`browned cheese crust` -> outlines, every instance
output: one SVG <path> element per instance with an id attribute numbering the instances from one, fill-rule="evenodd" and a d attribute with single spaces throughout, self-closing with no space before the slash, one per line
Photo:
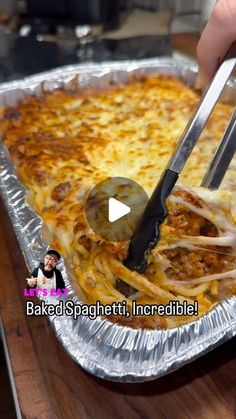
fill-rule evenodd
<path id="1" fill-rule="evenodd" d="M 177 187 L 168 201 L 169 215 L 163 225 L 161 240 L 149 256 L 148 271 L 143 275 L 128 271 L 121 263 L 127 255 L 128 242 L 111 243 L 94 234 L 87 222 L 84 211 L 87 195 L 97 183 L 111 176 L 122 176 L 130 178 L 140 184 L 150 196 L 199 99 L 198 95 L 176 78 L 165 75 L 150 75 L 131 79 L 129 83 L 112 86 L 102 90 L 84 88 L 75 93 L 59 90 L 42 94 L 38 97 L 30 96 L 19 102 L 17 106 L 3 110 L 0 128 L 4 141 L 16 166 L 19 177 L 28 190 L 28 202 L 44 220 L 44 236 L 50 245 L 62 253 L 72 279 L 79 285 L 82 298 L 91 303 L 99 300 L 105 304 L 125 300 L 124 296 L 116 286 L 116 277 L 120 278 L 138 291 L 126 300 L 129 308 L 132 298 L 143 304 L 164 303 L 172 299 L 192 301 L 198 299 L 201 315 L 208 311 L 215 303 L 226 296 L 236 294 L 235 279 L 235 199 L 228 192 L 213 193 L 194 188 L 199 186 L 212 156 L 224 131 L 232 109 L 232 105 L 218 104 L 186 165 L 179 183 L 189 187 Z M 111 319 L 132 327 L 172 327 L 191 320 L 191 318 L 159 318 L 155 316 L 146 318 L 132 317 Z M 234 193 L 236 189 L 236 160 L 234 159 L 221 187 Z M 211 275 L 223 275 L 220 279 Z"/>

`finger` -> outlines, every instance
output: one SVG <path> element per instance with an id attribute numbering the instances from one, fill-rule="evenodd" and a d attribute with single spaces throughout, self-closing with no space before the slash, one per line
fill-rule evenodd
<path id="1" fill-rule="evenodd" d="M 36 281 L 34 280 L 29 280 L 28 284 L 29 283 L 31 285 L 35 285 L 36 283 Z"/>
<path id="2" fill-rule="evenodd" d="M 204 78 L 210 79 L 214 74 L 220 62 L 224 57 L 231 45 L 236 39 L 236 27 L 235 23 L 236 17 L 236 0 L 218 0 L 215 6 L 208 22 L 203 32 L 197 47 L 197 55 L 199 66 L 199 73 Z"/>

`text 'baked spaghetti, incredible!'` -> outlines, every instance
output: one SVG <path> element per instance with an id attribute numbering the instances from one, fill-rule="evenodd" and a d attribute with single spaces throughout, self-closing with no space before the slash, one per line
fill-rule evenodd
<path id="1" fill-rule="evenodd" d="M 126 300 L 126 306 L 131 309 L 134 300 L 138 304 L 167 304 L 171 301 L 198 303 L 198 316 L 203 315 L 224 297 L 236 294 L 236 225 L 235 221 L 236 159 L 232 162 L 224 181 L 222 191 L 210 192 L 198 187 L 225 128 L 232 109 L 231 105 L 218 104 L 184 170 L 178 185 L 167 200 L 169 214 L 161 228 L 161 240 L 149 254 L 147 272 L 143 275 L 129 271 L 123 264 L 128 248 L 128 241 L 113 242 L 106 240 L 94 232 L 88 224 L 85 213 L 86 200 L 93 188 L 108 177 L 120 176 L 132 179 L 144 188 L 150 196 L 199 98 L 196 93 L 175 78 L 165 75 L 151 75 L 132 79 L 128 83 L 99 90 L 84 88 L 75 93 L 58 90 L 45 93 L 39 97 L 32 96 L 20 101 L 17 106 L 2 111 L 1 130 L 4 142 L 10 152 L 20 178 L 28 190 L 28 202 L 44 220 L 44 236 L 49 244 L 63 254 L 70 275 L 79 285 L 84 302 L 92 304 L 99 300 L 103 305 Z M 112 320 L 133 327 L 159 328 L 174 327 L 197 318 L 192 316 L 132 316 L 126 317 L 113 316 Z M 127 298 L 118 285 L 118 278 L 134 290 Z"/>

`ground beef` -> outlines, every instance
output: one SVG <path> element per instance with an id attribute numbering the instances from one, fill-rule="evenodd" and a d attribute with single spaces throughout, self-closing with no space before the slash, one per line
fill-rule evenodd
<path id="1" fill-rule="evenodd" d="M 169 278 L 184 280 L 196 278 L 207 275 L 224 272 L 229 269 L 229 265 L 231 262 L 233 266 L 232 256 L 208 251 L 202 250 L 191 251 L 185 248 L 177 248 L 163 251 L 163 253 L 171 262 L 172 267 L 167 270 L 167 274 Z"/>
<path id="2" fill-rule="evenodd" d="M 68 182 L 61 183 L 56 186 L 53 190 L 51 196 L 52 199 L 58 202 L 59 202 L 63 201 L 68 194 L 71 188 L 71 186 L 70 182 L 66 181 Z"/>

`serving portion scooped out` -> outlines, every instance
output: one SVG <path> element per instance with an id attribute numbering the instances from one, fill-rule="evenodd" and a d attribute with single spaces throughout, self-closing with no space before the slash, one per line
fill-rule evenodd
<path id="1" fill-rule="evenodd" d="M 82 89 L 76 93 L 59 90 L 36 97 L 27 97 L 15 107 L 4 110 L 1 126 L 4 141 L 11 154 L 21 180 L 28 189 L 28 201 L 44 221 L 47 241 L 64 256 L 71 278 L 79 284 L 84 301 L 92 303 L 98 300 L 105 304 L 125 300 L 130 308 L 133 299 L 142 304 L 166 303 L 171 300 L 197 300 L 199 304 L 199 315 L 206 313 L 216 302 L 228 295 L 236 294 L 235 285 L 235 200 L 236 180 L 235 159 L 225 178 L 222 188 L 232 190 L 232 197 L 228 191 L 211 192 L 198 188 L 209 163 L 209 156 L 213 154 L 224 131 L 232 106 L 218 104 L 182 174 L 179 183 L 167 200 L 168 216 L 161 227 L 161 239 L 148 256 L 148 265 L 145 275 L 130 271 L 123 263 L 127 256 L 128 242 L 116 242 L 106 240 L 91 229 L 86 217 L 85 210 L 87 199 L 92 189 L 100 182 L 112 176 L 128 177 L 141 185 L 150 196 L 198 100 L 197 94 L 174 77 L 150 75 L 131 79 L 129 83 L 112 86 L 102 90 Z M 172 327 L 193 319 L 182 317 L 133 317 L 127 318 L 113 318 L 113 320 L 135 327 L 159 328 Z M 117 277 L 135 290 L 128 298 L 117 285 Z"/>

